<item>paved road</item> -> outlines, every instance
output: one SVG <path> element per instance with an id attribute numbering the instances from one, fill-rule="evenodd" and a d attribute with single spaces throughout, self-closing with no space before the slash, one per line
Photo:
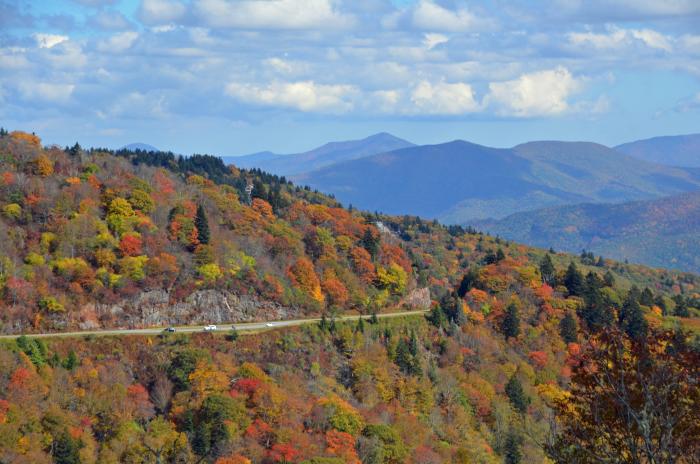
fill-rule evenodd
<path id="1" fill-rule="evenodd" d="M 164 327 L 152 327 L 154 328 L 136 329 L 111 329 L 87 331 L 52 333 L 26 334 L 31 337 L 49 338 L 54 337 L 97 336 L 132 335 L 156 335 L 163 332 Z M 277 328 L 317 323 L 322 319 L 319 318 L 313 318 L 309 319 L 302 319 L 244 323 L 227 323 L 217 324 L 217 328 L 216 332 L 228 332 L 234 325 L 237 331 L 256 330 L 271 330 Z M 427 310 L 416 310 L 414 311 L 408 311 L 377 314 L 378 318 L 402 317 L 427 313 Z M 175 326 L 176 333 L 203 332 L 205 326 L 201 325 L 193 326 Z M 360 318 L 369 319 L 369 316 L 350 315 L 337 317 L 335 321 L 354 321 Z M 13 335 L 1 335 L 0 339 L 13 339 L 18 337 L 22 334 L 17 334 Z"/>

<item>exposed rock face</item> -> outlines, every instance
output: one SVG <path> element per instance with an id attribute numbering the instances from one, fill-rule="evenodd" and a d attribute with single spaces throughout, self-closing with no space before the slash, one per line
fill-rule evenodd
<path id="1" fill-rule="evenodd" d="M 403 301 L 404 305 L 414 310 L 425 310 L 430 309 L 431 303 L 430 292 L 428 287 L 421 288 L 415 289 L 408 294 Z"/>
<path id="2" fill-rule="evenodd" d="M 134 297 L 115 304 L 90 304 L 87 308 L 83 308 L 78 326 L 82 329 L 102 327 L 136 327 L 233 322 L 244 322 L 292 318 L 300 315 L 300 310 L 287 307 L 268 301 L 263 301 L 251 296 L 240 295 L 218 290 L 198 290 L 182 301 L 172 302 L 168 292 L 164 290 L 154 290 L 141 293 Z M 97 317 L 85 317 L 90 313 Z"/>

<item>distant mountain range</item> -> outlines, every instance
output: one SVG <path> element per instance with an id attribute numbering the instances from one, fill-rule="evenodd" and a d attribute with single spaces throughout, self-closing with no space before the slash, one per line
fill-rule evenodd
<path id="1" fill-rule="evenodd" d="M 484 221 L 471 223 L 478 228 L 508 239 L 541 247 L 553 247 L 560 251 L 580 252 L 583 248 L 616 260 L 628 259 L 633 262 L 662 267 L 680 269 L 685 271 L 700 272 L 700 192 L 693 192 L 659 199 L 618 204 L 583 204 L 549 208 L 514 214 L 497 221 Z"/>
<path id="2" fill-rule="evenodd" d="M 268 151 L 242 156 L 229 156 L 223 157 L 224 161 L 242 168 L 259 168 L 264 171 L 279 175 L 290 176 L 319 169 L 337 163 L 360 158 L 407 147 L 413 146 L 412 143 L 387 133 L 379 133 L 363 139 L 329 143 L 309 151 L 296 154 L 280 155 Z"/>
<path id="3" fill-rule="evenodd" d="M 442 144 L 411 147 L 331 165 L 319 170 L 291 177 L 298 183 L 304 183 L 323 192 L 334 194 L 340 201 L 365 209 L 382 211 L 391 214 L 409 214 L 438 219 L 446 223 L 462 223 L 477 219 L 501 218 L 513 213 L 551 206 L 589 202 L 618 202 L 647 199 L 700 189 L 700 174 L 696 171 L 647 163 L 600 145 L 586 142 L 532 142 L 509 149 L 497 149 L 460 141 L 455 141 Z"/>
<path id="4" fill-rule="evenodd" d="M 144 143 L 131 143 L 119 148 L 122 149 L 134 151 L 138 150 L 158 152 L 160 150 L 159 149 L 151 145 Z"/>
<path id="5" fill-rule="evenodd" d="M 669 136 L 657 137 L 628 143 L 617 146 L 615 149 L 621 152 L 643 160 L 660 164 L 675 166 L 696 167 L 700 167 L 700 134 L 689 134 L 691 135 Z"/>
<path id="6" fill-rule="evenodd" d="M 225 161 L 244 168 L 256 167 L 268 172 L 289 177 L 295 181 L 334 195 L 345 204 L 392 214 L 411 214 L 438 219 L 447 223 L 459 223 L 488 218 L 502 218 L 514 213 L 553 206 L 592 202 L 610 203 L 650 199 L 700 189 L 700 169 L 665 165 L 644 160 L 641 147 L 651 144 L 657 147 L 683 148 L 685 155 L 673 155 L 674 160 L 688 155 L 694 136 L 665 137 L 623 145 L 619 151 L 595 143 L 546 141 L 526 143 L 509 149 L 491 148 L 459 140 L 442 144 L 418 146 L 387 133 L 380 133 L 361 140 L 328 143 L 318 148 L 299 154 L 283 155 L 267 152 L 238 157 L 224 157 Z"/>

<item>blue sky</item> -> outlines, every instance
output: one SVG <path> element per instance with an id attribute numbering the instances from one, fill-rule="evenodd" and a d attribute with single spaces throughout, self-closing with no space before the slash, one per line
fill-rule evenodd
<path id="1" fill-rule="evenodd" d="M 130 142 L 143 142 L 182 153 L 240 154 L 269 149 L 281 153 L 305 150 L 330 140 L 360 138 L 384 130 L 421 144 L 460 139 L 496 146 L 508 146 L 535 139 L 592 140 L 610 145 L 658 135 L 700 132 L 700 1 L 694 0 L 493 0 L 473 1 L 405 0 L 0 0 L 0 126 L 35 131 L 48 143 L 117 147 Z"/>

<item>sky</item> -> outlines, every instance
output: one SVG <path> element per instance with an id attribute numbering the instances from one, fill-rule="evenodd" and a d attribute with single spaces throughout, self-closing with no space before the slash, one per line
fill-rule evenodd
<path id="1" fill-rule="evenodd" d="M 505 148 L 529 140 L 588 140 L 611 145 L 654 136 L 700 132 L 700 1 L 693 0 L 169 0 L 0 0 L 0 126 L 13 130 L 35 131 L 47 143 L 115 148 L 137 141 L 179 153 L 242 154 L 268 150 L 286 154 L 303 151 L 329 141 L 354 139 L 385 131 L 416 143 L 437 143 L 458 139 Z"/>

